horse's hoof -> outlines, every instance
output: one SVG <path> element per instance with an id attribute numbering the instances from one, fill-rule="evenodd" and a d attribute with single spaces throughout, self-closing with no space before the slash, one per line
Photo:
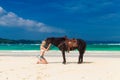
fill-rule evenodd
<path id="1" fill-rule="evenodd" d="M 83 62 L 78 62 L 78 64 L 81 64 Z"/>
<path id="2" fill-rule="evenodd" d="M 66 62 L 63 62 L 63 64 L 66 64 Z"/>

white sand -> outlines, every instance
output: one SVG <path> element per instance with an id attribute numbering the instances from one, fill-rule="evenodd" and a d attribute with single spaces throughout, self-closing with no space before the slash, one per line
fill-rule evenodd
<path id="1" fill-rule="evenodd" d="M 36 64 L 37 60 L 38 60 L 36 56 L 37 55 L 40 53 L 37 51 L 33 52 L 25 51 L 24 52 L 18 51 L 1 51 L 0 54 L 0 80 L 120 80 L 120 52 L 113 52 L 103 51 L 105 52 L 87 51 L 85 54 L 84 59 L 84 63 L 82 64 L 77 64 L 78 58 L 78 53 L 75 51 L 70 53 L 66 53 L 66 57 L 67 63 L 66 65 L 62 64 L 62 59 L 61 52 L 59 51 L 49 51 L 45 56 L 48 62 L 48 64 Z"/>

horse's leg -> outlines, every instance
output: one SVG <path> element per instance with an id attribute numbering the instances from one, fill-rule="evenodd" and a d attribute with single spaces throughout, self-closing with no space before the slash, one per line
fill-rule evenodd
<path id="1" fill-rule="evenodd" d="M 80 59 L 81 54 L 80 56 L 80 52 L 79 50 L 78 62 L 79 65 L 80 63 L 80 61 L 81 57 Z"/>
<path id="2" fill-rule="evenodd" d="M 80 63 L 84 62 L 83 61 L 83 52 L 81 52 L 80 57 L 81 58 Z"/>
<path id="3" fill-rule="evenodd" d="M 63 60 L 63 64 L 66 64 L 65 52 L 66 51 L 62 51 Z"/>
<path id="4" fill-rule="evenodd" d="M 86 44 L 85 42 L 82 48 L 81 49 L 79 45 L 78 49 L 79 53 L 79 57 L 78 64 L 83 62 L 83 56 L 86 48 Z"/>
<path id="5" fill-rule="evenodd" d="M 79 51 L 79 53 L 78 64 L 82 63 L 83 61 L 83 54 L 85 54 L 81 51 Z"/>

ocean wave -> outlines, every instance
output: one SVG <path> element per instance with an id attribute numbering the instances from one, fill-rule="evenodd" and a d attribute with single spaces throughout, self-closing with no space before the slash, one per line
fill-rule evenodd
<path id="1" fill-rule="evenodd" d="M 39 44 L 0 44 L 1 45 L 9 46 L 14 45 L 41 45 Z"/>
<path id="2" fill-rule="evenodd" d="M 12 50 L 9 52 L 39 52 L 39 50 Z"/>
<path id="3" fill-rule="evenodd" d="M 92 44 L 95 45 L 120 45 L 120 43 L 100 43 L 98 44 Z"/>

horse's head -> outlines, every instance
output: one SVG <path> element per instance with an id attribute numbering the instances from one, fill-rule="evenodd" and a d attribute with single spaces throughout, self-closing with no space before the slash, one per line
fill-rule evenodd
<path id="1" fill-rule="evenodd" d="M 44 41 L 46 41 L 46 44 L 50 44 L 51 42 L 51 45 L 54 38 L 48 38 Z"/>
<path id="2" fill-rule="evenodd" d="M 56 46 L 58 46 L 61 42 L 65 41 L 66 38 L 64 37 L 58 37 L 60 38 L 55 37 L 51 37 L 49 38 L 48 38 L 45 40 L 47 45 L 51 43 L 52 44 Z"/>

